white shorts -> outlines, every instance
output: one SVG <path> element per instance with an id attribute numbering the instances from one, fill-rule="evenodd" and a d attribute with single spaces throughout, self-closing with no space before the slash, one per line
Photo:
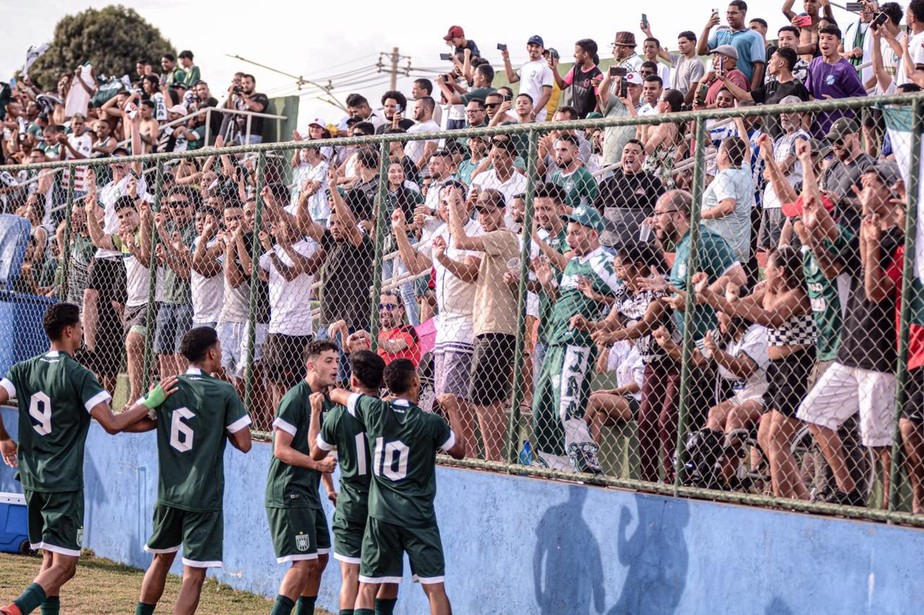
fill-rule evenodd
<path id="1" fill-rule="evenodd" d="M 758 385 L 751 386 L 738 390 L 736 390 L 730 400 L 732 404 L 739 406 L 749 402 L 757 401 L 762 403 L 764 395 L 767 390 L 769 385 L 766 381 Z"/>
<path id="2" fill-rule="evenodd" d="M 835 361 L 820 378 L 799 406 L 796 418 L 836 431 L 847 419 L 858 411 L 860 416 L 859 426 L 863 445 L 870 447 L 883 447 L 892 445 L 897 382 L 894 374 L 849 367 Z"/>
<path id="3" fill-rule="evenodd" d="M 216 329 L 222 348 L 222 366 L 228 376 L 240 377 L 244 375 L 245 364 L 248 350 L 249 339 L 247 322 L 238 323 L 226 322 L 219 322 Z M 259 362 L 262 358 L 262 350 L 267 336 L 268 324 L 264 323 L 256 323 L 256 329 L 254 355 L 254 362 Z"/>

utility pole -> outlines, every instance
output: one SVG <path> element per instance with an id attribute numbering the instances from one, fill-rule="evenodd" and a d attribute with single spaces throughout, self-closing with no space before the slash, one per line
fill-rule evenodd
<path id="1" fill-rule="evenodd" d="M 410 56 L 401 56 L 398 47 L 393 47 L 392 53 L 380 52 L 379 59 L 375 66 L 378 73 L 388 72 L 390 77 L 389 85 L 389 89 L 393 90 L 397 90 L 397 82 L 399 75 L 408 76 L 413 69 L 411 66 L 411 60 Z M 399 64 L 402 59 L 407 61 L 407 67 L 399 67 Z M 388 64 L 385 63 L 387 58 Z"/>
<path id="2" fill-rule="evenodd" d="M 398 47 L 394 47 L 392 51 L 391 60 L 390 85 L 390 90 L 397 90 L 397 85 L 398 65 L 400 56 Z"/>

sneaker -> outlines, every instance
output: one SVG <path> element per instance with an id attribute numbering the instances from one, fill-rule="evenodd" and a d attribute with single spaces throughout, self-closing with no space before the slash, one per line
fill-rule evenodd
<path id="1" fill-rule="evenodd" d="M 838 505 L 860 507 L 867 507 L 866 498 L 857 490 L 847 493 L 835 488 L 835 490 L 821 499 L 824 502 Z"/>
<path id="2" fill-rule="evenodd" d="M 597 447 L 589 443 L 585 443 L 581 445 L 573 445 L 568 455 L 573 466 L 579 472 L 597 475 L 602 475 L 603 471 L 597 459 Z"/>
<path id="3" fill-rule="evenodd" d="M 12 603 L 5 607 L 0 607 L 0 614 L 9 615 L 22 615 L 22 613 L 18 606 Z"/>

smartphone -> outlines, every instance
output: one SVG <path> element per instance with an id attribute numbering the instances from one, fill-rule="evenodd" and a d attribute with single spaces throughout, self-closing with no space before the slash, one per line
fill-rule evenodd
<path id="1" fill-rule="evenodd" d="M 717 8 L 713 8 L 712 11 L 713 14 L 715 15 L 719 15 L 719 9 Z"/>
<path id="2" fill-rule="evenodd" d="M 453 56 L 451 55 L 453 54 L 445 53 L 441 53 L 439 58 L 443 61 L 451 61 Z"/>
<path id="3" fill-rule="evenodd" d="M 719 55 L 718 60 L 718 65 L 717 70 L 719 74 L 724 74 L 725 72 L 725 56 L 721 55 Z"/>
<path id="4" fill-rule="evenodd" d="M 623 77 L 627 75 L 628 71 L 625 67 L 611 66 L 609 69 L 609 77 Z"/>
<path id="5" fill-rule="evenodd" d="M 512 100 L 512 96 L 510 95 L 504 95 L 503 100 L 506 101 L 510 101 Z"/>
<path id="6" fill-rule="evenodd" d="M 876 28 L 880 27 L 885 24 L 888 18 L 887 14 L 883 12 L 879 12 L 874 18 L 870 25 L 876 27 Z"/>
<path id="7" fill-rule="evenodd" d="M 497 49 L 500 51 L 506 51 L 507 49 L 507 45 L 503 43 L 498 43 L 497 45 Z"/>
<path id="8" fill-rule="evenodd" d="M 395 113 L 400 114 L 403 112 L 403 108 L 401 105 L 397 105 Z"/>
<path id="9" fill-rule="evenodd" d="M 646 14 L 642 12 L 641 19 L 641 24 L 643 28 L 648 28 L 648 19 Z"/>
<path id="10" fill-rule="evenodd" d="M 628 95 L 628 81 L 624 79 L 620 81 L 619 96 L 621 98 L 626 98 Z"/>
<path id="11" fill-rule="evenodd" d="M 812 26 L 812 18 L 806 15 L 804 16 L 797 16 L 793 22 L 796 27 L 801 28 L 807 28 Z"/>
<path id="12" fill-rule="evenodd" d="M 845 9 L 850 12 L 859 13 L 863 11 L 865 6 L 865 2 L 846 2 Z"/>

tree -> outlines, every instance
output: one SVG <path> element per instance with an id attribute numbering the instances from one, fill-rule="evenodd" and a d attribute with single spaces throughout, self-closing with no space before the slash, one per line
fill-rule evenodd
<path id="1" fill-rule="evenodd" d="M 79 66 L 89 60 L 98 75 L 103 74 L 120 77 L 126 73 L 133 77 L 137 60 L 146 59 L 158 67 L 160 58 L 166 53 L 174 53 L 172 44 L 162 36 L 159 30 L 148 23 L 134 10 L 118 5 L 99 9 L 88 9 L 78 14 L 65 16 L 56 24 L 54 39 L 48 51 L 36 61 L 29 72 L 31 79 L 45 89 L 53 89 L 62 74 L 71 73 Z"/>

